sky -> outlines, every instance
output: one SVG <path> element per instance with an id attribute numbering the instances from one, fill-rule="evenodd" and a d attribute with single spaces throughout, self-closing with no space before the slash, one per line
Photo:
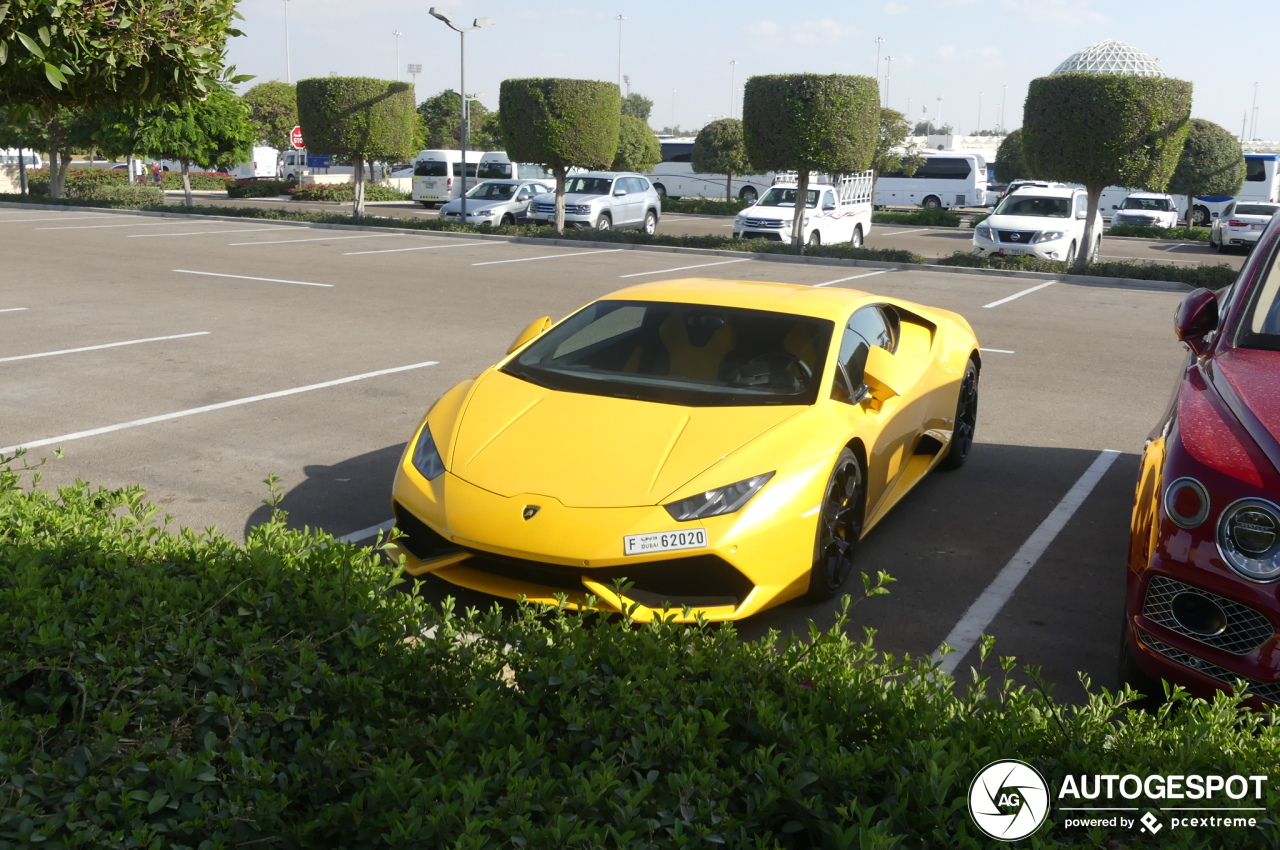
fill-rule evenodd
<path id="1" fill-rule="evenodd" d="M 674 124 L 693 132 L 714 118 L 741 117 L 741 86 L 750 75 L 786 73 L 836 73 L 878 77 L 888 106 L 918 121 L 926 118 L 955 126 L 956 132 L 1019 127 L 1028 82 L 1051 72 L 1070 55 L 1106 38 L 1124 41 L 1158 60 L 1168 75 L 1194 83 L 1193 117 L 1208 119 L 1245 138 L 1280 140 L 1280 79 L 1269 73 L 1280 13 L 1276 0 L 1154 0 L 1150 2 L 1085 0 L 799 0 L 794 5 L 756 0 L 673 0 L 565 2 L 558 0 L 239 0 L 242 36 L 228 41 L 228 57 L 239 73 L 255 75 L 241 90 L 259 82 L 332 75 L 377 77 L 415 82 L 418 101 L 459 86 L 459 35 L 427 12 L 433 4 L 446 10 L 459 26 L 489 16 L 494 24 L 466 35 L 466 86 L 485 106 L 496 110 L 501 80 L 516 77 L 566 77 L 618 81 L 619 71 L 630 80 L 629 89 L 655 101 L 649 124 L 656 130 Z M 408 64 L 420 64 L 423 72 L 410 78 Z"/>

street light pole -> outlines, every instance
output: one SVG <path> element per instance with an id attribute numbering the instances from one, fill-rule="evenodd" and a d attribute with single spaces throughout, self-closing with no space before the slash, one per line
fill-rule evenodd
<path id="1" fill-rule="evenodd" d="M 1251 139 L 1256 138 L 1257 99 L 1258 87 L 1259 83 L 1255 82 L 1253 85 L 1254 90 L 1253 97 L 1253 102 L 1251 110 L 1252 117 L 1252 121 L 1250 125 L 1250 131 L 1249 135 Z"/>
<path id="2" fill-rule="evenodd" d="M 880 78 L 880 61 L 881 45 L 886 41 L 881 37 L 877 35 L 875 42 L 877 49 L 876 72 L 877 84 Z"/>
<path id="3" fill-rule="evenodd" d="M 289 39 L 288 16 L 287 12 L 289 0 L 284 0 L 284 23 L 286 56 L 286 82 L 291 84 L 291 65 Z"/>
<path id="4" fill-rule="evenodd" d="M 999 130 L 1003 135 L 1005 131 L 1005 101 L 1007 93 L 1007 85 L 1002 85 L 1002 96 L 1000 108 Z"/>
<path id="5" fill-rule="evenodd" d="M 416 96 L 416 78 L 417 74 L 421 73 L 423 66 L 419 63 L 411 63 L 407 65 L 407 71 L 411 76 L 412 83 L 415 87 L 415 98 Z"/>
<path id="6" fill-rule="evenodd" d="M 888 93 L 891 76 L 891 69 L 892 55 L 885 56 L 886 68 L 884 90 L 882 97 L 883 101 L 882 108 L 888 108 L 888 103 L 889 97 Z"/>
<path id="7" fill-rule="evenodd" d="M 734 113 L 734 101 L 735 87 L 734 82 L 737 60 L 735 59 L 729 62 L 731 70 L 730 98 L 728 116 L 732 120 Z"/>
<path id="8" fill-rule="evenodd" d="M 943 96 L 937 96 L 936 100 L 938 103 L 937 116 L 938 128 L 940 132 L 943 126 L 942 121 L 942 108 Z"/>
<path id="9" fill-rule="evenodd" d="M 983 92 L 979 91 L 978 110 L 978 114 L 976 130 L 977 133 L 981 133 L 981 118 L 982 112 Z"/>
<path id="10" fill-rule="evenodd" d="M 430 15 L 440 20 L 460 35 L 460 85 L 461 113 L 460 143 L 461 149 L 461 187 L 460 206 L 461 222 L 466 223 L 467 164 L 466 159 L 469 135 L 468 117 L 469 113 L 465 82 L 465 33 L 481 28 L 492 25 L 495 20 L 487 17 L 474 19 L 471 28 L 461 28 L 456 25 L 446 11 L 437 7 L 432 7 L 428 10 Z"/>
<path id="11" fill-rule="evenodd" d="M 626 20 L 624 16 L 620 14 L 615 17 L 618 22 L 618 85 L 621 92 L 622 87 L 622 22 Z"/>
<path id="12" fill-rule="evenodd" d="M 393 31 L 393 35 L 395 38 L 395 59 L 396 77 L 397 81 L 400 81 L 400 68 L 399 39 L 402 34 L 400 30 L 397 29 Z"/>

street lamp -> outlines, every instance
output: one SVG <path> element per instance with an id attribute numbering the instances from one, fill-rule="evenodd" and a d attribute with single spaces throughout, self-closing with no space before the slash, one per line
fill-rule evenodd
<path id="1" fill-rule="evenodd" d="M 737 60 L 735 59 L 729 62 L 731 69 L 730 99 L 728 117 L 732 120 L 734 112 L 734 98 L 735 90 L 734 79 L 736 68 Z"/>
<path id="2" fill-rule="evenodd" d="M 395 64 L 397 81 L 400 80 L 399 39 L 403 32 L 397 29 L 393 31 L 393 35 L 395 38 Z"/>
<path id="3" fill-rule="evenodd" d="M 937 120 L 940 133 L 942 126 L 942 108 L 943 96 L 937 96 L 938 107 L 936 119 Z"/>
<path id="4" fill-rule="evenodd" d="M 416 78 L 417 74 L 421 73 L 423 68 L 422 64 L 418 63 L 409 63 L 407 66 L 407 71 L 411 76 L 411 80 L 414 85 L 416 91 Z"/>
<path id="5" fill-rule="evenodd" d="M 622 86 L 622 22 L 626 20 L 624 16 L 620 14 L 615 17 L 618 22 L 618 86 L 621 92 Z"/>
<path id="6" fill-rule="evenodd" d="M 487 17 L 474 19 L 472 27 L 462 28 L 456 25 L 446 11 L 437 7 L 432 7 L 428 10 L 430 15 L 440 20 L 460 35 L 460 81 L 461 119 L 460 145 L 461 149 L 461 191 L 460 204 L 461 222 L 466 223 L 466 205 L 467 179 L 466 156 L 469 136 L 468 111 L 465 81 L 465 33 L 494 24 L 494 19 Z"/>
<path id="7" fill-rule="evenodd" d="M 881 37 L 877 35 L 875 42 L 877 49 L 876 76 L 878 82 L 880 78 L 880 57 L 881 45 L 886 41 Z"/>
<path id="8" fill-rule="evenodd" d="M 981 120 L 982 110 L 983 92 L 979 91 L 978 108 L 978 121 L 976 129 L 977 133 L 981 134 Z"/>
<path id="9" fill-rule="evenodd" d="M 1252 115 L 1252 120 L 1250 126 L 1250 131 L 1249 135 L 1250 139 L 1257 139 L 1256 131 L 1257 105 L 1258 81 L 1253 84 L 1254 91 L 1253 94 L 1253 102 L 1251 111 Z"/>
<path id="10" fill-rule="evenodd" d="M 891 68 L 892 56 L 885 56 L 886 65 L 885 82 L 883 96 L 883 108 L 888 108 L 888 97 L 889 84 L 891 77 Z"/>

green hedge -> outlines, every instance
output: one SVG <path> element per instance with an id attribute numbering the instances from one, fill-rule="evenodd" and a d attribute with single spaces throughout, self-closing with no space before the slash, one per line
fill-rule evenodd
<path id="1" fill-rule="evenodd" d="M 341 184 L 305 184 L 295 186 L 287 191 L 294 200 L 303 201 L 353 203 L 354 184 L 349 183 Z M 377 183 L 365 183 L 365 201 L 394 201 L 409 200 L 411 195 Z"/>
<path id="2" fill-rule="evenodd" d="M 235 181 L 229 174 L 222 172 L 190 171 L 189 176 L 192 190 L 205 191 L 214 190 L 223 191 L 227 189 L 229 183 Z M 182 190 L 182 176 L 180 171 L 162 172 L 163 187 L 167 190 Z"/>
<path id="3" fill-rule="evenodd" d="M 122 208 L 140 208 L 164 204 L 165 198 L 164 189 L 154 186 L 98 184 L 70 186 L 67 193 L 70 200 L 102 202 Z"/>
<path id="4" fill-rule="evenodd" d="M 1202 227 L 1192 227 L 1190 234 L 1184 226 L 1177 226 L 1166 228 L 1133 224 L 1114 224 L 1107 229 L 1107 235 L 1112 236 L 1135 237 L 1186 242 L 1209 242 L 1210 228 Z"/>
<path id="5" fill-rule="evenodd" d="M 1090 276 L 1181 282 L 1191 287 L 1203 287 L 1217 289 L 1232 283 L 1239 272 L 1225 264 L 1193 266 L 1142 262 L 1100 261 L 1090 264 L 1084 274 Z M 1047 260 L 1028 255 L 979 257 L 968 251 L 959 251 L 936 261 L 938 265 L 964 267 L 1043 272 L 1054 274 L 1067 274 L 1069 270 L 1065 262 Z"/>
<path id="6" fill-rule="evenodd" d="M 943 209 L 919 209 L 910 211 L 895 211 L 885 210 L 873 212 L 872 220 L 876 223 L 888 223 L 948 227 L 959 227 L 962 220 L 960 215 L 951 210 Z"/>
<path id="7" fill-rule="evenodd" d="M 81 482 L 52 494 L 0 466 L 0 786 L 0 842 L 8 846 L 218 848 L 528 847 L 981 848 L 991 846 L 965 813 L 970 782 L 981 767 L 998 758 L 1019 758 L 1037 767 L 1054 786 L 1068 774 L 1256 774 L 1280 760 L 1280 727 L 1224 698 L 1210 704 L 1181 696 L 1154 715 L 1127 710 L 1121 697 L 1092 689 L 1085 705 L 1060 704 L 1043 689 L 1016 684 L 1013 659 L 994 659 L 985 643 L 981 670 L 952 681 L 928 662 L 879 653 L 870 636 L 848 638 L 847 606 L 826 632 L 811 625 L 808 636 L 741 641 L 733 627 L 631 624 L 617 617 L 519 608 L 513 615 L 428 606 L 416 595 L 392 591 L 393 572 L 373 554 L 321 534 L 288 530 L 281 515 L 254 529 L 242 547 L 213 534 L 162 530 L 139 488 L 95 489 Z M 1154 838 L 1129 830 L 1069 830 L 1053 820 L 1034 837 L 1035 847 L 1202 847 L 1201 833 L 1170 830 Z M 1213 833 L 1214 847 L 1276 847 L 1280 834 L 1271 816 L 1258 829 Z M 1280 797 L 1271 783 L 1258 805 L 1276 812 Z"/>
<path id="8" fill-rule="evenodd" d="M 678 199 L 668 197 L 662 201 L 663 212 L 733 216 L 751 205 L 744 201 L 736 200 L 727 202 L 722 199 L 702 198 L 686 196 Z"/>
<path id="9" fill-rule="evenodd" d="M 292 189 L 298 185 L 295 181 L 271 179 L 241 179 L 228 181 L 226 185 L 228 196 L 232 198 L 243 198 L 274 197 L 289 194 Z"/>

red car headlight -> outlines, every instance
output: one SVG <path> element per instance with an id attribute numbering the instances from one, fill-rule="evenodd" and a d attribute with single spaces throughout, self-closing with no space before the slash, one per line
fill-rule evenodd
<path id="1" fill-rule="evenodd" d="M 1225 509 L 1218 521 L 1217 542 L 1220 555 L 1237 573 L 1253 581 L 1270 582 L 1280 578 L 1280 508 L 1266 500 L 1255 498 L 1245 498 L 1234 502 Z"/>
<path id="2" fill-rule="evenodd" d="M 1165 511 L 1172 522 L 1184 529 L 1192 529 L 1202 524 L 1208 516 L 1210 509 L 1210 499 L 1205 487 L 1196 478 L 1184 477 L 1172 482 L 1165 491 L 1164 500 Z"/>

